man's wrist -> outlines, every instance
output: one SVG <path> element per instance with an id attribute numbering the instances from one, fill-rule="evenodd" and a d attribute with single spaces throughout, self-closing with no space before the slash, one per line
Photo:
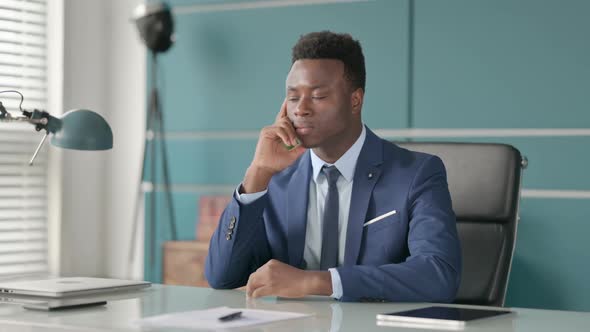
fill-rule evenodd
<path id="1" fill-rule="evenodd" d="M 333 293 L 332 286 L 331 273 L 327 271 L 305 271 L 306 275 L 303 279 L 303 286 L 306 294 L 315 295 L 322 295 L 329 296 Z"/>
<path id="2" fill-rule="evenodd" d="M 240 189 L 241 193 L 254 193 L 263 191 L 268 188 L 268 184 L 273 175 L 273 173 L 267 169 L 262 168 L 251 165 L 247 170 L 244 180 Z"/>

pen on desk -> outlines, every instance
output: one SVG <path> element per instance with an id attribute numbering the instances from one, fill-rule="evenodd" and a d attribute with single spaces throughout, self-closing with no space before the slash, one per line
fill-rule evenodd
<path id="1" fill-rule="evenodd" d="M 237 312 L 234 312 L 220 317 L 217 319 L 224 322 L 229 321 L 240 318 L 242 314 L 241 310 Z"/>

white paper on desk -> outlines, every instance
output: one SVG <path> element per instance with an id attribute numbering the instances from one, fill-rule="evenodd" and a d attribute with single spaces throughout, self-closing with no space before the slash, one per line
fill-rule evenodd
<path id="1" fill-rule="evenodd" d="M 145 318 L 138 321 L 139 325 L 158 327 L 170 327 L 194 329 L 228 329 L 269 323 L 279 321 L 310 316 L 312 315 L 292 312 L 277 311 L 223 307 L 218 307 L 209 309 L 174 313 L 155 316 Z M 231 321 L 223 322 L 217 318 L 237 311 L 242 311 L 242 317 Z"/>

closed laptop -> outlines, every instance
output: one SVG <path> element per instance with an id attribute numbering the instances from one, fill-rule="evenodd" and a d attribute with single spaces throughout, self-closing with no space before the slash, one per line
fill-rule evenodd
<path id="1" fill-rule="evenodd" d="M 35 280 L 18 281 L 0 282 L 0 295 L 23 295 L 53 298 L 59 298 L 83 295 L 92 295 L 106 293 L 135 290 L 151 286 L 151 282 L 142 281 L 100 278 L 78 277 L 69 277 L 65 278 L 59 278 Z"/>

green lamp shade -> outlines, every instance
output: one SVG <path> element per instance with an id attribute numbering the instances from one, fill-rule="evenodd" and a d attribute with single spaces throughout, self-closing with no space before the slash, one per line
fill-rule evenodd
<path id="1" fill-rule="evenodd" d="M 59 121 L 54 128 L 49 129 L 54 133 L 50 143 L 55 146 L 68 149 L 85 150 L 107 150 L 112 148 L 113 144 L 113 135 L 110 127 L 104 118 L 93 111 L 78 109 L 69 111 L 57 118 Z"/>

